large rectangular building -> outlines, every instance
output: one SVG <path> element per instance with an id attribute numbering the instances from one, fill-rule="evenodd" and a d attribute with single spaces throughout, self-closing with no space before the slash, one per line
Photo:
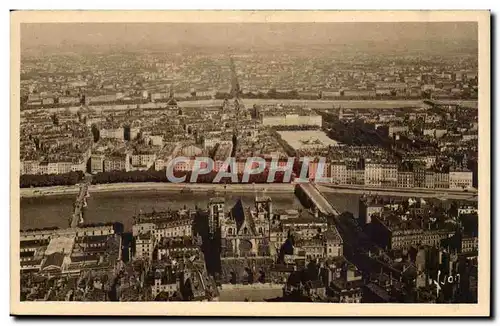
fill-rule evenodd
<path id="1" fill-rule="evenodd" d="M 104 161 L 104 170 L 105 172 L 114 171 L 130 171 L 130 155 L 128 154 L 113 154 L 113 155 L 106 157 Z"/>
<path id="2" fill-rule="evenodd" d="M 111 139 L 124 140 L 124 129 L 123 127 L 120 127 L 116 128 L 102 128 L 100 131 L 100 137 L 104 139 L 111 138 Z"/>
<path id="3" fill-rule="evenodd" d="M 451 189 L 460 190 L 472 188 L 472 185 L 473 175 L 471 171 L 450 171 L 449 176 L 449 188 Z"/>
<path id="4" fill-rule="evenodd" d="M 92 174 L 97 173 L 104 172 L 104 164 L 105 156 L 102 154 L 93 154 L 91 157 L 91 172 Z"/>
<path id="5" fill-rule="evenodd" d="M 269 116 L 263 116 L 262 121 L 263 126 L 315 126 L 322 127 L 322 116 L 318 115 L 309 115 L 287 114 L 289 115 Z"/>
<path id="6" fill-rule="evenodd" d="M 330 166 L 331 170 L 331 177 L 332 183 L 336 184 L 343 185 L 347 183 L 347 167 L 345 163 L 341 162 L 332 162 Z"/>
<path id="7" fill-rule="evenodd" d="M 300 131 L 278 131 L 278 133 L 284 141 L 290 145 L 294 150 L 303 150 L 307 151 L 314 150 L 326 149 L 331 146 L 333 147 L 340 146 L 340 144 L 334 140 L 328 137 L 327 134 L 322 131 L 316 130 L 302 130 Z"/>

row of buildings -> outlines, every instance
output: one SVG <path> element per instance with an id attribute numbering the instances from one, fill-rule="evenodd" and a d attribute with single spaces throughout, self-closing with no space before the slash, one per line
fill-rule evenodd
<path id="1" fill-rule="evenodd" d="M 434 203 L 410 198 L 398 199 L 392 199 L 380 197 L 365 197 L 360 199 L 359 206 L 359 222 L 366 226 L 366 230 L 376 244 L 387 250 L 399 250 L 417 246 L 441 247 L 444 240 L 456 237 L 458 242 L 453 244 L 456 251 L 465 253 L 478 251 L 477 214 L 477 206 L 472 203 L 460 204 L 455 211 L 443 209 Z M 462 222 L 466 215 L 476 221 L 471 226 Z"/>
<path id="2" fill-rule="evenodd" d="M 58 161 L 54 162 L 46 161 L 40 161 L 28 160 L 20 162 L 20 171 L 21 175 L 25 174 L 29 175 L 44 174 L 63 174 L 68 173 L 73 171 L 77 171 L 86 172 L 87 168 L 87 162 L 90 157 L 90 151 L 86 152 L 88 153 L 83 153 L 82 157 L 78 160 L 70 161 Z"/>
<path id="3" fill-rule="evenodd" d="M 398 63 L 378 54 L 356 59 L 339 57 L 333 65 L 313 56 L 304 60 L 302 50 L 300 55 L 280 53 L 278 59 L 275 54 L 263 53 L 242 54 L 235 57 L 235 68 L 241 80 L 241 92 L 258 96 L 275 96 L 280 93 L 298 98 L 332 99 L 345 98 L 368 98 L 405 96 L 418 99 L 432 91 L 433 97 L 475 97 L 477 90 L 477 58 L 467 56 L 459 61 L 453 57 L 447 57 L 445 61 L 430 60 L 416 68 L 412 59 Z M 23 61 L 21 88 L 26 105 L 33 107 L 44 105 L 65 105 L 82 102 L 80 90 L 85 89 L 87 96 L 82 103 L 109 103 L 123 101 L 160 101 L 169 95 L 164 90 L 167 85 L 175 85 L 178 98 L 187 99 L 211 98 L 220 93 L 228 93 L 227 85 L 231 75 L 229 59 L 207 54 L 191 54 L 181 58 L 174 55 L 147 53 L 133 57 L 123 54 L 104 59 L 86 60 L 75 58 L 60 60 L 59 56 L 36 57 Z M 47 76 L 38 76 L 30 71 L 46 70 Z M 83 71 L 96 71 L 95 75 Z M 356 66 L 351 65 L 353 60 L 357 62 Z M 80 70 L 73 67 L 85 67 Z"/>
<path id="4" fill-rule="evenodd" d="M 83 108 L 75 114 L 58 114 L 49 119 L 45 113 L 42 124 L 35 123 L 36 133 L 26 128 L 25 143 L 35 147 L 36 160 L 27 148 L 23 147 L 21 174 L 41 174 L 64 173 L 70 171 L 87 171 L 91 173 L 144 170 L 164 170 L 171 161 L 181 156 L 187 158 L 175 164 L 174 171 L 192 171 L 197 157 L 211 157 L 214 161 L 214 171 L 218 172 L 229 157 L 234 156 L 238 173 L 244 172 L 248 157 L 278 158 L 281 167 L 287 164 L 289 158 L 300 156 L 310 157 L 308 178 L 316 178 L 318 163 L 314 159 L 320 157 L 326 157 L 323 175 L 325 181 L 340 185 L 362 185 L 378 187 L 391 187 L 464 190 L 474 186 L 474 172 L 468 168 L 471 154 L 463 150 L 464 155 L 460 160 L 448 155 L 448 135 L 430 141 L 426 136 L 410 135 L 410 128 L 403 123 L 409 115 L 415 114 L 415 124 L 422 119 L 431 123 L 441 114 L 415 110 L 376 113 L 360 111 L 361 117 L 378 128 L 361 125 L 361 132 L 366 133 L 367 140 L 375 142 L 375 146 L 362 146 L 346 144 L 333 139 L 338 125 L 340 134 L 347 134 L 342 128 L 351 128 L 343 122 L 334 125 L 330 124 L 321 130 L 325 117 L 300 107 L 284 106 L 259 108 L 259 113 L 251 119 L 247 110 L 237 101 L 224 101 L 221 108 L 196 110 L 173 107 L 161 110 L 140 110 L 95 112 Z M 78 153 L 78 160 L 71 161 L 56 160 L 55 156 L 69 146 Z M 49 142 L 35 140 L 43 129 L 50 129 L 59 144 L 56 148 Z M 424 166 L 403 167 L 403 161 L 422 161 Z M 68 128 L 79 132 L 85 141 L 69 137 Z M 74 115 L 75 122 L 61 125 L 59 120 Z M 448 166 L 456 166 L 451 169 L 435 168 L 438 161 Z M 461 110 L 447 109 L 446 113 L 463 114 Z M 355 137 L 360 131 L 357 124 L 352 127 Z M 26 120 L 34 123 L 40 119 L 37 115 Z M 45 152 L 50 154 L 51 160 L 42 160 Z M 474 128 L 464 126 L 466 133 Z M 90 129 L 95 142 L 91 142 Z M 305 128 L 309 130 L 297 130 L 292 128 Z M 478 139 L 471 139 L 466 142 L 474 142 Z M 79 144 L 77 148 L 70 141 Z M 379 128 L 386 128 L 384 133 Z"/>
<path id="5" fill-rule="evenodd" d="M 90 131 L 85 124 L 81 123 L 76 115 L 64 115 L 58 117 L 47 112 L 38 112 L 21 116 L 20 155 L 20 170 L 21 174 L 62 174 L 74 171 L 85 171 L 87 162 L 90 157 L 92 150 L 92 137 Z"/>
<path id="6" fill-rule="evenodd" d="M 211 239 L 220 238 L 221 242 L 221 257 L 277 257 L 284 242 L 293 235 L 297 241 L 295 245 L 296 249 L 294 255 L 309 259 L 342 256 L 342 240 L 335 229 L 328 226 L 327 221 L 306 211 L 290 210 L 273 211 L 270 197 L 256 197 L 253 207 L 245 207 L 240 199 L 227 211 L 225 207 L 225 200 L 221 198 L 212 198 L 206 209 L 186 210 L 143 213 L 136 216 L 132 234 L 136 237 L 136 256 L 153 260 L 153 252 L 162 239 L 179 239 L 186 238 L 194 239 L 202 233 L 196 226 L 196 218 L 207 219 L 207 231 Z"/>
<path id="7" fill-rule="evenodd" d="M 20 250 L 21 272 L 26 272 L 47 274 L 79 275 L 83 270 L 98 269 L 106 269 L 113 270 L 117 261 L 121 260 L 121 234 L 123 230 L 123 225 L 116 223 L 105 223 L 107 224 L 83 225 L 77 228 L 60 229 L 54 228 L 27 230 L 22 230 L 20 236 Z"/>
<path id="8" fill-rule="evenodd" d="M 352 164 L 344 163 L 333 163 L 326 163 L 324 174 L 331 183 L 339 185 L 362 185 L 384 187 L 415 188 L 442 189 L 449 189 L 458 190 L 471 189 L 473 186 L 473 175 L 472 171 L 465 169 L 453 170 L 446 172 L 430 168 L 428 169 L 423 166 L 415 168 L 413 171 L 403 170 L 397 164 L 391 163 L 366 163 L 363 168 Z M 312 164 L 309 171 L 315 171 L 314 166 Z"/>
<path id="9" fill-rule="evenodd" d="M 296 113 L 292 114 L 285 114 L 279 107 L 278 109 L 279 114 L 272 114 L 260 112 L 262 125 L 265 126 L 313 126 L 321 128 L 322 126 L 322 116 L 316 114 L 312 114 L 302 115 Z"/>
<path id="10" fill-rule="evenodd" d="M 206 273 L 204 258 L 199 248 L 185 241 L 180 244 L 175 242 L 163 243 L 156 252 L 155 262 L 140 260 L 128 261 L 132 250 L 130 243 L 126 243 L 122 225 L 118 223 L 113 224 L 85 225 L 72 229 L 49 228 L 37 230 L 26 230 L 21 232 L 20 247 L 21 277 L 21 295 L 23 301 L 145 301 L 150 300 L 173 301 L 203 301 L 216 300 L 218 295 L 217 289 Z"/>

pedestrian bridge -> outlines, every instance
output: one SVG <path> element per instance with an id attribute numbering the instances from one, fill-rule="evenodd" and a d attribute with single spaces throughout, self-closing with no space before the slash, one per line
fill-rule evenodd
<path id="1" fill-rule="evenodd" d="M 87 182 L 80 184 L 79 192 L 76 198 L 74 205 L 74 210 L 71 218 L 70 225 L 71 228 L 76 228 L 79 224 L 83 223 L 83 208 L 87 206 L 87 198 L 90 196 L 88 190 L 89 185 Z"/>

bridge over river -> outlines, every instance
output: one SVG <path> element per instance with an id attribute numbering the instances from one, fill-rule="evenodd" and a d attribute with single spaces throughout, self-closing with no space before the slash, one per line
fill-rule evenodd
<path id="1" fill-rule="evenodd" d="M 308 183 L 298 183 L 295 190 L 297 195 L 301 201 L 305 202 L 307 206 L 312 206 L 316 208 L 320 213 L 326 216 L 336 216 L 340 215 L 339 211 L 333 206 L 330 203 L 325 197 L 318 189 L 312 181 Z"/>
<path id="2" fill-rule="evenodd" d="M 75 229 L 79 225 L 83 223 L 83 210 L 87 205 L 87 198 L 90 196 L 88 191 L 89 187 L 89 181 L 80 184 L 79 192 L 76 198 L 74 205 L 74 210 L 70 220 L 70 227 Z"/>

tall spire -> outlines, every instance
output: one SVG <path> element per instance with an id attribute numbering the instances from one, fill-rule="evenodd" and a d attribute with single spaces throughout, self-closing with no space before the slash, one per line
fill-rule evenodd
<path id="1" fill-rule="evenodd" d="M 231 89 L 230 94 L 231 98 L 239 99 L 240 90 L 240 87 L 233 58 L 234 57 L 230 57 L 230 61 L 231 79 Z"/>
<path id="2" fill-rule="evenodd" d="M 177 104 L 177 103 L 174 97 L 174 89 L 172 84 L 170 84 L 169 87 L 169 98 L 167 104 L 168 105 L 176 106 Z"/>
<path id="3" fill-rule="evenodd" d="M 172 99 L 174 98 L 174 93 L 173 86 L 171 83 L 169 86 L 169 98 Z"/>

